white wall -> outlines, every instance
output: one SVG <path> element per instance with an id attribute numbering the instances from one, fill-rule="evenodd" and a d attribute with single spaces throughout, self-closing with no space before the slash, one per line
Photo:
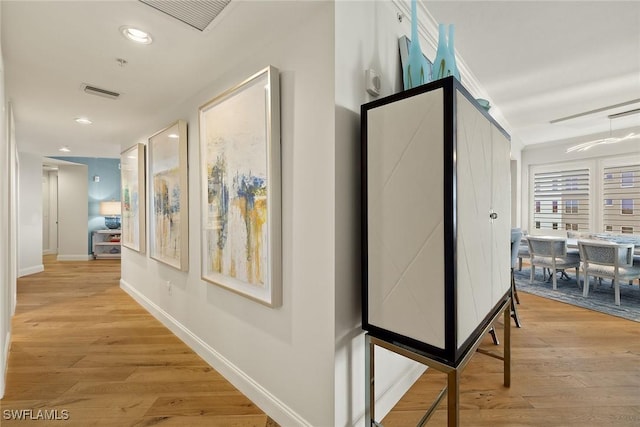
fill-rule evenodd
<path id="1" fill-rule="evenodd" d="M 19 153 L 19 190 L 20 198 L 18 207 L 20 220 L 18 230 L 18 240 L 25 243 L 21 245 L 18 259 L 19 277 L 40 272 L 44 270 L 42 255 L 42 158 L 39 154 Z"/>
<path id="2" fill-rule="evenodd" d="M 8 126 L 9 130 L 8 135 L 8 163 L 9 184 L 8 195 L 9 200 L 8 207 L 8 224 L 9 228 L 8 233 L 8 258 L 9 266 L 8 270 L 9 284 L 9 300 L 11 304 L 11 316 L 15 313 L 17 301 L 18 254 L 20 246 L 18 239 L 18 227 L 19 223 L 18 210 L 18 179 L 19 161 L 15 133 L 15 126 L 12 105 L 8 103 L 7 110 Z"/>
<path id="3" fill-rule="evenodd" d="M 171 111 L 159 112 L 157 120 L 148 127 L 145 137 L 181 118 L 188 120 L 190 230 L 189 235 L 190 269 L 186 274 L 123 247 L 122 262 L 122 287 L 165 323 L 244 393 L 283 425 L 333 426 L 334 420 L 334 374 L 335 202 L 334 127 L 333 2 L 287 2 L 287 34 L 258 49 L 251 46 L 231 46 L 218 75 L 211 75 L 212 83 Z M 281 308 L 270 308 L 200 279 L 200 197 L 198 107 L 269 64 L 280 69 L 282 174 L 283 272 L 283 303 Z M 224 17 L 227 24 L 242 26 L 241 2 Z M 138 141 L 126 141 L 123 149 Z M 227 62 L 236 64 L 232 70 L 227 68 Z M 255 34 L 259 38 L 265 39 L 269 34 Z M 171 293 L 165 284 L 171 282 Z"/>
<path id="4" fill-rule="evenodd" d="M 0 45 L 0 105 L 2 111 L 0 115 L 0 398 L 4 396 L 7 358 L 10 343 L 11 319 L 11 305 L 12 297 L 11 293 L 9 259 L 10 244 L 9 233 L 9 216 L 10 196 L 9 186 L 10 180 L 9 145 L 7 131 L 7 117 L 4 82 L 5 78 L 3 57 L 1 51 L 1 42 Z M 2 8 L 0 4 L 0 18 Z"/>
<path id="5" fill-rule="evenodd" d="M 5 81 L 3 56 L 0 46 L 0 104 L 1 108 L 0 121 L 0 398 L 4 396 L 6 372 L 11 333 L 11 318 L 15 312 L 16 300 L 17 260 L 17 164 L 18 161 L 13 126 L 13 117 L 11 107 L 5 97 Z M 2 6 L 0 3 L 0 23 Z"/>
<path id="6" fill-rule="evenodd" d="M 57 259 L 62 261 L 69 260 L 89 260 L 87 246 L 88 224 L 88 166 L 78 164 L 76 165 L 59 165 L 58 176 L 58 217 L 59 221 L 58 228 L 59 234 Z M 32 250 L 37 250 L 42 254 L 42 243 L 37 246 L 33 245 Z M 38 202 L 42 205 L 41 194 Z M 41 217 L 39 220 L 41 225 Z"/>
<path id="7" fill-rule="evenodd" d="M 336 113 L 336 292 L 335 296 L 336 312 L 336 426 L 364 425 L 364 337 L 361 327 L 361 283 L 360 258 L 361 254 L 360 161 L 360 106 L 374 99 L 365 90 L 365 69 L 373 68 L 381 77 L 381 97 L 402 91 L 398 45 L 399 36 L 410 34 L 410 19 L 405 19 L 401 24 L 397 18 L 398 8 L 391 2 L 353 1 L 336 2 L 336 46 L 335 61 L 336 89 L 335 93 Z M 376 347 L 376 420 L 380 421 L 425 369 L 423 365 Z M 424 38 L 421 43 L 422 51 L 432 58 L 435 53 Z"/>
<path id="8" fill-rule="evenodd" d="M 188 274 L 180 273 L 124 247 L 122 262 L 122 286 L 202 355 L 253 400 L 283 425 L 309 424 L 315 426 L 351 425 L 364 420 L 364 361 L 360 298 L 360 224 L 359 105 L 371 99 L 364 93 L 364 67 L 374 65 L 383 74 L 383 95 L 399 91 L 398 36 L 408 32 L 408 23 L 398 26 L 394 5 L 388 2 L 317 2 L 312 5 L 295 5 L 318 9 L 291 29 L 291 36 L 283 38 L 258 52 L 241 49 L 247 58 L 234 72 L 211 77 L 216 81 L 172 112 L 163 115 L 147 133 L 152 134 L 178 118 L 186 118 L 189 123 L 190 240 L 191 268 Z M 270 63 L 281 70 L 281 94 L 284 303 L 281 309 L 270 309 L 200 280 L 200 240 L 197 107 L 205 101 Z M 377 392 L 384 397 L 377 409 L 379 416 L 389 410 L 425 368 L 381 349 L 377 357 L 379 371 Z M 167 281 L 172 283 L 172 291 L 168 292 Z"/>

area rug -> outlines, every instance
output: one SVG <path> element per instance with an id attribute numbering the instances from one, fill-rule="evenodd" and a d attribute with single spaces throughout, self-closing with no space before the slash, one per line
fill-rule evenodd
<path id="1" fill-rule="evenodd" d="M 614 300 L 614 290 L 611 286 L 611 280 L 603 280 L 601 285 L 594 289 L 594 285 L 598 282 L 592 277 L 588 297 L 583 297 L 581 288 L 576 284 L 575 269 L 567 271 L 570 280 L 562 279 L 558 273 L 557 290 L 552 290 L 552 283 L 543 281 L 542 268 L 536 268 L 536 275 L 533 284 L 529 284 L 530 270 L 524 268 L 520 271 L 515 270 L 515 279 L 518 292 L 525 292 L 565 303 L 640 322 L 640 290 L 637 279 L 632 286 L 625 282 L 620 284 L 620 292 L 621 306 L 616 306 Z"/>

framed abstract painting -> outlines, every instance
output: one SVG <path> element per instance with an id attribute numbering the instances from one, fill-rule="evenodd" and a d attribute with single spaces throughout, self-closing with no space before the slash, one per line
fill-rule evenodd
<path id="1" fill-rule="evenodd" d="M 182 271 L 188 271 L 188 172 L 187 149 L 187 125 L 185 121 L 180 120 L 150 137 L 148 145 L 149 157 L 149 249 L 150 257 Z"/>
<path id="2" fill-rule="evenodd" d="M 272 307 L 281 306 L 281 234 L 279 74 L 276 68 L 269 66 L 200 107 L 199 113 L 201 163 L 201 208 L 202 246 L 201 251 L 202 279 Z"/>
<path id="3" fill-rule="evenodd" d="M 146 236 L 145 232 L 146 226 L 146 206 L 145 199 L 146 195 L 145 164 L 145 144 L 136 144 L 121 153 L 121 192 L 122 196 L 121 219 L 122 234 L 121 235 L 121 244 L 125 247 L 145 254 Z"/>

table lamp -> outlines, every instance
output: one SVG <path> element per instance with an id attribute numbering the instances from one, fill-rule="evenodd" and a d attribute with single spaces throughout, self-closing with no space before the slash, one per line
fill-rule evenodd
<path id="1" fill-rule="evenodd" d="M 104 201 L 100 203 L 99 214 L 105 217 L 105 226 L 109 229 L 119 229 L 121 225 L 120 219 L 121 211 L 121 201 Z"/>

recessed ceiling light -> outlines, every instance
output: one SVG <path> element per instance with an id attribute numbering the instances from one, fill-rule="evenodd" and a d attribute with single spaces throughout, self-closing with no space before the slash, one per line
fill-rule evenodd
<path id="1" fill-rule="evenodd" d="M 68 146 L 64 146 L 60 148 L 59 147 L 59 151 L 64 152 L 69 152 L 71 151 L 69 147 Z"/>
<path id="2" fill-rule="evenodd" d="M 169 134 L 168 137 L 174 139 L 176 139 L 180 137 L 176 134 Z"/>
<path id="3" fill-rule="evenodd" d="M 127 26 L 121 26 L 120 29 L 121 33 L 128 39 L 137 43 L 144 44 L 148 44 L 152 43 L 152 38 L 150 34 L 142 30 L 133 27 Z"/>
<path id="4" fill-rule="evenodd" d="M 79 118 L 75 118 L 75 120 L 77 123 L 87 125 L 92 124 L 92 121 L 87 118 L 81 117 L 77 117 Z"/>

